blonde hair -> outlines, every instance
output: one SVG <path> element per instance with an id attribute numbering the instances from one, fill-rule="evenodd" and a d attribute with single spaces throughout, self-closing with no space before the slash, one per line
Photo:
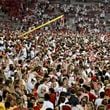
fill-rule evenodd
<path id="1" fill-rule="evenodd" d="M 88 110 L 94 110 L 94 106 L 92 102 L 88 102 L 87 104 L 87 108 L 90 104 L 91 109 Z"/>

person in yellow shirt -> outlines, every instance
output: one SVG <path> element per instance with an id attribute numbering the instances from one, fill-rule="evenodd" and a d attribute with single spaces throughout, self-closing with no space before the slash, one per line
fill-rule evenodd
<path id="1" fill-rule="evenodd" d="M 3 102 L 2 101 L 2 96 L 0 96 L 0 110 L 6 110 Z"/>

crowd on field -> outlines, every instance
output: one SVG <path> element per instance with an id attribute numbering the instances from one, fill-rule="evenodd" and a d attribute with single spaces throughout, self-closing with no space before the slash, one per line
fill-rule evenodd
<path id="1" fill-rule="evenodd" d="M 58 4 L 50 5 L 48 1 L 44 2 L 39 0 L 39 2 L 35 3 L 33 7 L 26 9 L 31 11 L 26 14 L 21 20 L 22 25 L 19 30 L 13 31 L 11 27 L 11 23 L 5 22 L 7 23 L 1 22 L 0 25 L 2 28 L 0 36 L 0 110 L 110 110 L 110 47 L 110 34 L 106 32 L 106 27 L 107 23 L 105 19 L 110 7 L 108 3 L 104 4 L 91 5 L 87 6 L 83 4 L 84 5 L 62 5 Z M 56 16 L 52 13 L 55 11 L 58 15 L 62 13 L 66 16 L 62 19 L 50 25 L 40 29 L 26 36 L 19 37 L 20 33 L 31 29 L 51 19 Z M 66 23 L 71 16 L 74 16 L 73 22 L 76 27 L 76 31 L 73 32 Z M 58 11 L 60 8 L 60 12 Z"/>

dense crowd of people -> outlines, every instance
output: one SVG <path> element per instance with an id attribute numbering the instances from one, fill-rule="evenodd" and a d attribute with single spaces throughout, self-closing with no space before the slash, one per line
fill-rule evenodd
<path id="1" fill-rule="evenodd" d="M 27 9 L 29 11 L 26 15 L 21 21 L 22 24 L 19 30 L 13 31 L 11 28 L 11 24 L 2 22 L 0 24 L 2 28 L 0 36 L 0 81 L 0 110 L 110 110 L 110 47 L 110 34 L 106 32 L 106 20 L 105 22 L 106 13 L 108 13 L 110 8 L 108 3 L 104 4 L 97 4 L 86 6 L 85 4 L 81 5 L 64 5 L 56 4 L 50 5 L 48 1 L 44 2 L 45 1 L 39 2 L 34 4 L 35 8 Z M 19 37 L 20 33 L 28 30 L 53 18 L 55 13 L 59 15 L 59 14 L 63 13 L 65 16 L 64 21 L 60 20 L 50 25 L 36 31 L 28 35 L 23 37 Z M 74 16 L 73 22 L 76 24 L 76 31 L 74 32 L 70 29 L 66 23 L 70 16 Z M 60 12 L 58 11 L 60 8 Z"/>

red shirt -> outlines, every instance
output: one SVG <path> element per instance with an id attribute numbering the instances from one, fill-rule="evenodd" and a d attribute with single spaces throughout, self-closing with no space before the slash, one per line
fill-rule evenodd
<path id="1" fill-rule="evenodd" d="M 96 98 L 96 96 L 89 92 L 88 94 L 89 96 L 89 101 L 94 101 Z"/>
<path id="2" fill-rule="evenodd" d="M 34 107 L 34 110 L 40 110 L 42 106 L 38 105 Z"/>
<path id="3" fill-rule="evenodd" d="M 106 110 L 110 110 L 110 104 L 108 104 L 106 108 Z"/>
<path id="4" fill-rule="evenodd" d="M 107 97 L 108 95 L 110 98 L 110 89 L 105 89 L 105 93 Z"/>
<path id="5" fill-rule="evenodd" d="M 37 99 L 38 94 L 36 89 L 33 90 L 33 94 Z"/>
<path id="6" fill-rule="evenodd" d="M 50 96 L 50 100 L 55 106 L 56 94 L 57 93 L 51 93 Z"/>

